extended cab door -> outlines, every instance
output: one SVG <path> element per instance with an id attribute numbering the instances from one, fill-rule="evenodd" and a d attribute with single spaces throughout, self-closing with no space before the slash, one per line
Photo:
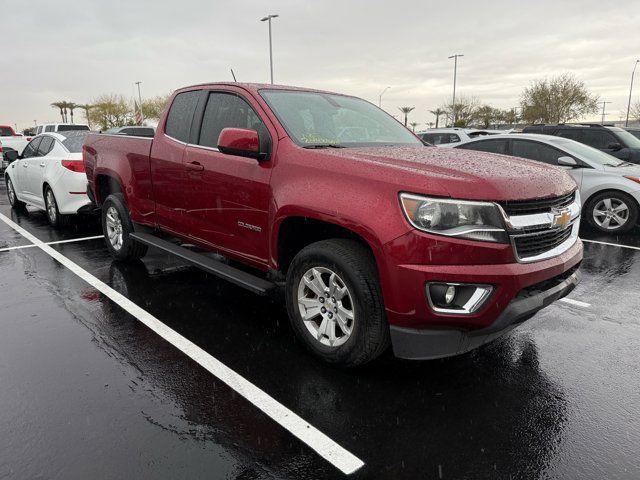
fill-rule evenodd
<path id="1" fill-rule="evenodd" d="M 260 265 L 266 265 L 268 261 L 269 230 L 268 225 L 270 194 L 269 182 L 271 174 L 272 159 L 260 160 L 222 153 L 217 148 L 219 133 L 225 128 L 242 128 L 255 130 L 259 133 L 262 152 L 271 150 L 271 136 L 263 120 L 245 98 L 235 92 L 209 92 L 198 135 L 193 145 L 187 145 L 184 157 L 185 168 L 187 173 L 186 212 L 192 236 L 230 254 Z"/>
<path id="2" fill-rule="evenodd" d="M 202 93 L 201 89 L 179 93 L 175 96 L 164 124 L 159 126 L 151 148 L 150 164 L 153 188 L 153 195 L 156 206 L 156 224 L 161 228 L 175 234 L 187 236 L 188 232 L 185 223 L 186 194 L 189 187 L 183 161 L 183 157 L 186 146 L 189 141 L 195 111 Z"/>

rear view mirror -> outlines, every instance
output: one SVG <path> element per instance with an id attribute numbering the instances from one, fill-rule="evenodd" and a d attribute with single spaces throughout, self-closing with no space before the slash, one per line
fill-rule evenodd
<path id="1" fill-rule="evenodd" d="M 226 154 L 261 159 L 263 156 L 260 151 L 260 142 L 258 132 L 254 130 L 237 128 L 224 128 L 221 132 L 218 141 L 218 147 L 219 151 Z"/>
<path id="2" fill-rule="evenodd" d="M 608 150 L 617 151 L 621 150 L 623 148 L 621 144 L 616 142 L 614 142 L 609 144 L 608 143 L 607 148 Z"/>
<path id="3" fill-rule="evenodd" d="M 15 150 L 9 149 L 4 152 L 4 157 L 10 164 L 19 158 L 19 153 Z"/>
<path id="4" fill-rule="evenodd" d="M 577 167 L 578 165 L 575 159 L 569 156 L 562 156 L 557 159 L 557 161 L 558 165 L 572 167 Z"/>

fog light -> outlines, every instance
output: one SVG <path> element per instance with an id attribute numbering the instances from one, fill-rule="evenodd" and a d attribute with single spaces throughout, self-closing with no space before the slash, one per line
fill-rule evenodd
<path id="1" fill-rule="evenodd" d="M 440 313 L 469 315 L 479 311 L 489 298 L 493 290 L 492 285 L 474 284 L 444 283 L 428 283 L 426 286 L 426 292 L 429 305 L 433 311 Z"/>
<path id="2" fill-rule="evenodd" d="M 445 301 L 447 305 L 451 304 L 453 302 L 456 292 L 456 287 L 453 285 L 449 285 L 446 291 L 445 297 Z"/>

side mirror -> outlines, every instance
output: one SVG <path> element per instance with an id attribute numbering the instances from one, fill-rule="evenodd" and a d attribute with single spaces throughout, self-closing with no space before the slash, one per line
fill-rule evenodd
<path id="1" fill-rule="evenodd" d="M 574 168 L 578 166 L 578 165 L 575 159 L 569 156 L 562 156 L 557 159 L 557 161 L 558 165 L 570 167 Z"/>
<path id="2" fill-rule="evenodd" d="M 253 158 L 262 159 L 263 155 L 260 151 L 260 142 L 258 132 L 254 130 L 237 128 L 224 128 L 221 132 L 218 141 L 218 148 L 220 152 L 227 154 Z"/>
<path id="3" fill-rule="evenodd" d="M 608 143 L 607 148 L 608 150 L 617 151 L 621 150 L 623 148 L 621 144 L 616 142 L 614 142 L 609 144 Z"/>
<path id="4" fill-rule="evenodd" d="M 4 158 L 10 163 L 14 162 L 16 160 L 20 157 L 17 150 L 6 150 L 4 153 Z"/>

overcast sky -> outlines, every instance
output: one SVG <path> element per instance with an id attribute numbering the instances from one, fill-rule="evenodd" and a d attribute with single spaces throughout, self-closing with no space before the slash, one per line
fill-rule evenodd
<path id="1" fill-rule="evenodd" d="M 640 58 L 640 0 L 609 2 L 591 0 L 481 1 L 381 1 L 375 0 L 269 1 L 185 0 L 175 1 L 63 0 L 0 1 L 3 48 L 0 54 L 0 123 L 18 124 L 21 129 L 38 122 L 59 121 L 59 113 L 49 104 L 60 99 L 83 104 L 106 92 L 133 96 L 135 81 L 142 81 L 142 97 L 158 95 L 189 84 L 231 79 L 231 66 L 240 81 L 269 82 L 267 25 L 258 20 L 270 12 L 281 16 L 273 21 L 275 83 L 322 88 L 356 95 L 377 103 L 379 93 L 387 86 L 392 86 L 383 97 L 383 109 L 398 115 L 397 106 L 416 106 L 409 119 L 424 124 L 434 120 L 429 111 L 444 103 L 452 93 L 453 61 L 446 58 L 454 53 L 463 53 L 458 72 L 458 91 L 504 109 L 517 105 L 521 90 L 534 79 L 570 71 L 586 82 L 590 90 L 609 102 L 607 120 L 618 120 L 626 106 L 631 72 L 636 58 Z M 640 82 L 634 95 L 640 98 Z M 75 119 L 83 120 L 82 112 Z"/>

